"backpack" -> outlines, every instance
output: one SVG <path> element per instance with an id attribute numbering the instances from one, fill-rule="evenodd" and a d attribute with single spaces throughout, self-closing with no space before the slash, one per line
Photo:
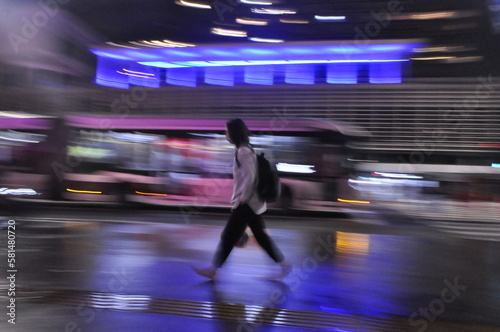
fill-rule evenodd
<path id="1" fill-rule="evenodd" d="M 257 185 L 257 193 L 260 198 L 265 201 L 269 203 L 277 201 L 280 195 L 281 190 L 280 186 L 280 182 L 277 169 L 275 165 L 270 162 L 265 156 L 264 151 L 256 156 L 257 158 L 257 174 L 258 178 Z"/>
<path id="2" fill-rule="evenodd" d="M 280 182 L 276 166 L 267 159 L 264 152 L 260 153 L 261 154 L 256 154 L 257 164 L 257 178 L 256 191 L 260 199 L 270 203 L 277 201 L 280 196 L 281 191 Z M 237 158 L 237 153 L 236 156 L 236 162 L 239 168 L 240 164 Z M 254 149 L 250 146 L 249 146 L 251 150 L 255 153 Z"/>

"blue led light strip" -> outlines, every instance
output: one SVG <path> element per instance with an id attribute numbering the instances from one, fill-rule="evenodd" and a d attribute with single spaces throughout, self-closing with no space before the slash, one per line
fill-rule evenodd
<path id="1" fill-rule="evenodd" d="M 304 64 L 318 64 L 341 63 L 376 63 L 399 62 L 406 62 L 410 60 L 406 59 L 380 60 L 370 60 L 366 59 L 354 60 L 316 60 L 313 59 L 309 60 L 281 60 L 259 61 L 197 61 L 175 62 L 167 62 L 163 61 L 153 62 L 139 62 L 139 64 L 163 68 L 173 68 L 196 67 L 216 67 L 239 66 L 270 65 L 281 65 Z"/>

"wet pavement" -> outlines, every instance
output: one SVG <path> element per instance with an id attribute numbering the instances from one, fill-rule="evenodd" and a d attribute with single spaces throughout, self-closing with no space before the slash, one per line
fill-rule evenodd
<path id="1" fill-rule="evenodd" d="M 177 213 L 172 210 L 139 211 L 140 210 L 78 209 L 27 209 L 5 219 L 2 226 L 0 285 L 0 300 L 5 312 L 0 317 L 0 331 L 311 331 L 500 331 L 500 243 L 487 238 L 471 239 L 424 224 L 385 219 L 364 214 L 351 218 L 320 216 L 289 216 L 269 215 L 266 219 L 270 234 L 294 266 L 292 274 L 279 282 L 264 279 L 277 268 L 252 239 L 246 248 L 235 249 L 216 280 L 209 281 L 193 273 L 191 266 L 205 265 L 210 261 L 227 216 L 227 211 L 206 211 L 202 213 Z M 15 220 L 16 248 L 15 296 L 8 295 L 11 286 L 7 263 L 8 219 Z M 8 303 L 14 297 L 16 301 L 14 325 L 8 322 Z"/>

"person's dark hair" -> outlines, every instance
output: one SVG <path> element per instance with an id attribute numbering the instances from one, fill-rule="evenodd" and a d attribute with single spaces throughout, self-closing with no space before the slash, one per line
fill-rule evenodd
<path id="1" fill-rule="evenodd" d="M 237 118 L 229 120 L 226 124 L 228 134 L 235 146 L 239 148 L 243 144 L 249 144 L 249 137 L 250 133 L 245 123 L 241 119 Z"/>

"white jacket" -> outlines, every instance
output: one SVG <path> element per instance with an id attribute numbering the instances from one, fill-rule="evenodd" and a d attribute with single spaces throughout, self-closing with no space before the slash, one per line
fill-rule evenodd
<path id="1" fill-rule="evenodd" d="M 266 202 L 260 199 L 256 191 L 257 171 L 257 159 L 255 154 L 248 146 L 243 146 L 236 150 L 237 156 L 240 166 L 238 165 L 235 158 L 233 166 L 233 177 L 234 181 L 233 188 L 233 194 L 231 200 L 234 209 L 241 204 L 248 204 L 255 214 L 261 214 L 267 210 Z"/>

